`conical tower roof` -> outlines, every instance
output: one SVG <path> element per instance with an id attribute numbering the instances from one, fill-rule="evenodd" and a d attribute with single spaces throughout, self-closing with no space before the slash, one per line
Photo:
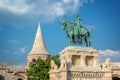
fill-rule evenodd
<path id="1" fill-rule="evenodd" d="M 28 54 L 34 54 L 41 55 L 48 54 L 48 53 L 45 47 L 44 41 L 42 35 L 41 29 L 40 26 L 40 22 L 38 25 L 38 29 L 37 30 L 35 39 L 33 45 L 31 52 Z"/>

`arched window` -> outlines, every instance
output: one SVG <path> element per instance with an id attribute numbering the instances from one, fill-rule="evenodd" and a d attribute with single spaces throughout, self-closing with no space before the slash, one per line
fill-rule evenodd
<path id="1" fill-rule="evenodd" d="M 120 80 L 120 78 L 118 77 L 112 77 L 112 80 Z"/>
<path id="2" fill-rule="evenodd" d="M 18 80 L 24 80 L 22 78 L 18 78 Z"/>
<path id="3" fill-rule="evenodd" d="M 34 59 L 32 59 L 32 64 L 36 65 L 34 64 L 36 64 L 36 60 Z"/>
<path id="4" fill-rule="evenodd" d="M 0 75 L 0 80 L 5 80 L 4 77 L 5 76 Z"/>

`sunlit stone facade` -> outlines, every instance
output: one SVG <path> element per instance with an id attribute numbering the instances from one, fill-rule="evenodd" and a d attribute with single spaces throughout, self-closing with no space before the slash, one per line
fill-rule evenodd
<path id="1" fill-rule="evenodd" d="M 118 78 L 119 77 L 120 79 L 120 63 L 112 63 L 111 64 L 110 59 L 106 59 L 105 63 L 99 64 L 98 61 L 98 56 L 99 52 L 96 50 L 92 48 L 88 47 L 81 47 L 73 46 L 69 46 L 67 47 L 63 50 L 60 52 L 61 64 L 60 68 L 54 68 L 54 65 L 50 65 L 53 67 L 49 72 L 50 76 L 50 80 L 112 80 L 112 77 L 117 76 L 115 75 L 116 73 Z"/>

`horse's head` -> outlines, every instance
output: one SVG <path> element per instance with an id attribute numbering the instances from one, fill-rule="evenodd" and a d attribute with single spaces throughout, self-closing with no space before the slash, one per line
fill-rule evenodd
<path id="1" fill-rule="evenodd" d="M 59 23 L 62 25 L 62 29 L 64 30 L 67 25 L 67 22 L 64 20 Z"/>

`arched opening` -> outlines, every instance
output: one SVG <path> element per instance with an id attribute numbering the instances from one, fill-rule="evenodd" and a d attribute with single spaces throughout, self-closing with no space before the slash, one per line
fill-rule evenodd
<path id="1" fill-rule="evenodd" d="M 32 64 L 35 65 L 36 64 L 36 60 L 34 59 L 32 59 Z"/>
<path id="2" fill-rule="evenodd" d="M 20 79 L 16 79 L 19 80 L 24 80 L 22 78 L 18 78 Z"/>
<path id="3" fill-rule="evenodd" d="M 112 77 L 112 80 L 120 80 L 120 78 L 118 77 Z"/>
<path id="4" fill-rule="evenodd" d="M 2 77 L 0 74 L 0 80 L 5 80 L 3 75 Z"/>

